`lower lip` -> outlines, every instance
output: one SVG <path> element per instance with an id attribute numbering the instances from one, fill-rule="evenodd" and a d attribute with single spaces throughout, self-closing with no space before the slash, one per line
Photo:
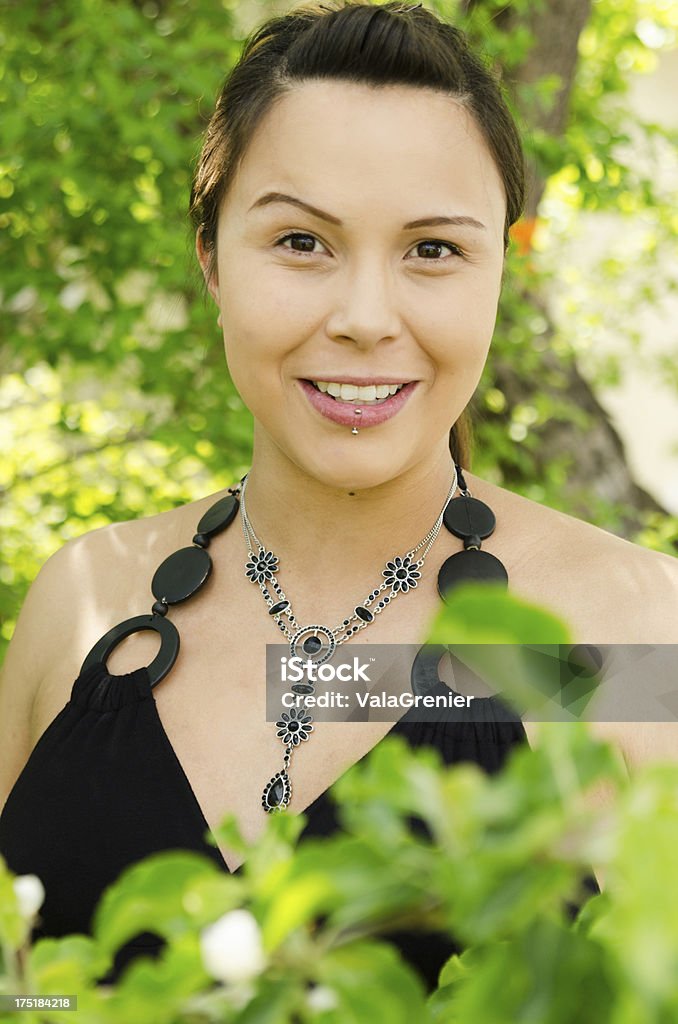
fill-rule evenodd
<path id="1" fill-rule="evenodd" d="M 317 389 L 306 380 L 300 379 L 299 384 L 312 405 L 325 417 L 341 425 L 362 428 L 378 425 L 395 416 L 406 403 L 419 382 L 411 382 L 402 387 L 396 394 L 375 405 L 362 405 L 358 402 L 349 404 L 338 401 Z M 356 409 L 360 409 L 360 415 L 356 415 Z"/>

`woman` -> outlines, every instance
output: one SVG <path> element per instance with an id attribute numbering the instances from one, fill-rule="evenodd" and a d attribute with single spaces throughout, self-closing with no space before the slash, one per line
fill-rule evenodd
<path id="1" fill-rule="evenodd" d="M 520 215 L 524 191 L 521 143 L 498 86 L 458 32 L 421 8 L 364 5 L 302 7 L 254 32 L 218 100 L 196 171 L 192 196 L 198 258 L 218 313 L 229 371 L 255 422 L 253 456 L 245 484 L 247 522 L 233 502 L 234 522 L 210 536 L 202 517 L 228 490 L 155 516 L 98 530 L 70 542 L 46 563 L 26 599 L 5 664 L 0 712 L 3 752 L 0 849 L 14 872 L 37 872 L 47 889 L 42 935 L 85 930 L 100 891 L 128 864 L 156 850 L 180 846 L 206 851 L 224 870 L 237 871 L 242 859 L 233 849 L 206 847 L 203 833 L 233 811 L 247 840 L 256 840 L 273 805 L 310 814 L 307 834 L 325 834 L 335 827 L 326 791 L 337 778 L 401 722 L 325 722 L 296 750 L 290 731 L 265 721 L 266 646 L 283 635 L 307 655 L 354 636 L 369 644 L 420 643 L 440 603 L 438 569 L 468 545 L 477 562 L 481 541 L 506 569 L 512 593 L 549 608 L 568 622 L 576 643 L 661 643 L 675 640 L 676 562 L 486 482 L 469 472 L 463 415 L 482 373 L 494 327 L 510 227 Z M 156 592 L 155 620 L 172 621 L 181 637 L 181 655 L 152 692 L 145 668 L 159 648 L 151 631 L 137 632 L 81 673 L 83 662 L 113 625 L 148 610 L 150 581 L 167 556 L 191 543 L 197 529 L 216 569 L 189 601 Z M 436 737 L 448 763 L 468 756 L 493 771 L 523 734 L 521 723 L 485 724 Z M 497 527 L 486 542 L 474 528 L 464 542 L 440 522 L 456 483 L 493 510 Z M 620 748 L 629 761 L 674 750 L 665 728 L 616 729 Z M 450 948 L 425 951 L 422 937 L 402 935 L 401 946 L 432 985 Z M 383 588 L 387 563 L 413 550 L 405 587 Z M 145 934 L 117 960 L 117 969 L 151 939 Z M 414 745 L 427 741 L 421 725 L 406 733 Z M 438 531 L 422 564 L 413 570 L 425 547 L 436 524 Z"/>

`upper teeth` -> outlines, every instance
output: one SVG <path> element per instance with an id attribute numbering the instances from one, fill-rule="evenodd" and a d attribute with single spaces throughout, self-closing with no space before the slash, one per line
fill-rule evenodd
<path id="1" fill-rule="evenodd" d="M 351 384 L 343 384 L 332 382 L 312 381 L 321 391 L 329 393 L 332 397 L 347 401 L 357 400 L 367 402 L 382 399 L 394 394 L 405 384 L 358 386 Z"/>

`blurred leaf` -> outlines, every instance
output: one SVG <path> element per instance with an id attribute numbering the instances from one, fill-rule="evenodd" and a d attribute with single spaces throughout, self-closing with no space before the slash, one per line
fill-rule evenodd
<path id="1" fill-rule="evenodd" d="M 240 879 L 220 874 L 218 868 L 203 855 L 186 851 L 171 851 L 156 854 L 125 869 L 117 881 L 106 890 L 97 908 L 93 924 L 94 935 L 103 950 L 113 952 L 134 936 L 145 931 L 155 932 L 162 937 L 181 936 L 189 927 L 186 913 L 191 911 L 192 903 L 190 897 L 191 885 L 199 886 L 217 878 L 226 897 L 231 896 L 236 906 L 240 891 Z M 196 905 L 199 914 L 202 905 Z"/>

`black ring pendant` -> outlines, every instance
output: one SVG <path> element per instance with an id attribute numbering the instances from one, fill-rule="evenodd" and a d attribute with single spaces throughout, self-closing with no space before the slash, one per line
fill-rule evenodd
<path id="1" fill-rule="evenodd" d="M 481 550 L 468 549 L 457 553 L 446 559 L 439 570 L 437 584 L 439 594 L 444 600 L 451 590 L 460 584 L 467 582 L 498 582 L 508 586 L 508 574 L 502 562 L 492 554 Z"/>
<path id="2" fill-rule="evenodd" d="M 181 548 L 163 561 L 154 574 L 151 585 L 152 592 L 157 599 L 169 604 L 176 604 L 193 595 L 206 581 L 212 569 L 212 559 L 203 547 L 194 546 Z"/>
<path id="3" fill-rule="evenodd" d="M 161 646 L 156 656 L 147 668 L 152 687 L 158 684 L 167 674 L 175 663 L 180 647 L 179 634 L 174 624 L 165 617 L 169 605 L 176 604 L 192 596 L 207 581 L 212 569 L 212 560 L 205 549 L 211 538 L 231 524 L 239 509 L 238 498 L 229 494 L 215 503 L 201 518 L 194 539 L 194 546 L 180 549 L 166 558 L 155 572 L 151 585 L 152 592 L 157 600 L 153 607 L 154 614 L 135 616 L 113 627 L 92 647 L 81 666 L 80 673 L 99 662 L 106 666 L 106 661 L 114 649 L 123 639 L 136 632 L 152 630 L 160 634 Z"/>
<path id="4" fill-rule="evenodd" d="M 430 691 L 441 682 L 438 672 L 438 665 L 442 657 L 449 649 L 443 644 L 424 644 L 417 652 L 411 668 L 410 682 L 412 693 L 416 695 L 426 696 Z"/>
<path id="5" fill-rule="evenodd" d="M 152 614 L 133 617 L 113 627 L 95 644 L 86 657 L 80 670 L 81 674 L 97 662 L 105 663 L 114 649 L 123 639 L 134 633 L 146 630 L 152 630 L 158 632 L 161 638 L 161 646 L 156 656 L 147 668 L 152 688 L 158 684 L 167 674 L 175 663 L 179 651 L 180 641 L 178 632 L 173 623 L 161 615 Z"/>
<path id="6" fill-rule="evenodd" d="M 458 538 L 464 539 L 474 536 L 484 539 L 492 534 L 496 525 L 496 518 L 491 508 L 483 502 L 470 496 L 460 496 L 449 501 L 444 511 L 443 522 L 446 528 Z"/>

